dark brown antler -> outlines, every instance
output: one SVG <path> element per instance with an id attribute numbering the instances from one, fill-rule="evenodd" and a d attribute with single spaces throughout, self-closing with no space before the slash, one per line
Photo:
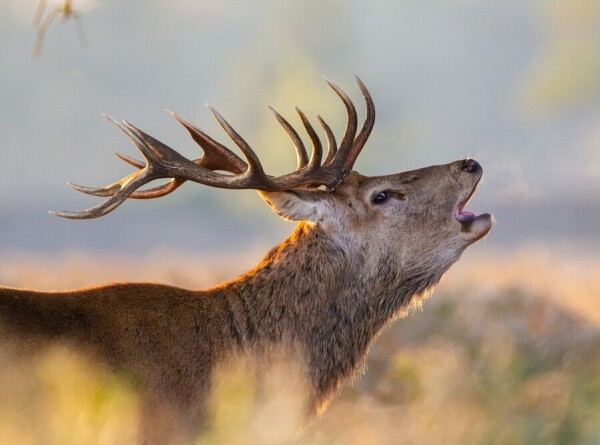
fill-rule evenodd
<path id="1" fill-rule="evenodd" d="M 347 94 L 332 82 L 326 81 L 345 104 L 348 116 L 347 126 L 338 149 L 333 132 L 321 117 L 317 117 L 327 136 L 328 152 L 322 163 L 322 146 L 316 132 L 305 115 L 297 107 L 296 109 L 312 142 L 312 154 L 310 160 L 301 139 L 290 123 L 272 108 L 276 118 L 293 141 L 297 153 L 298 165 L 295 171 L 277 177 L 266 175 L 258 157 L 248 144 L 215 109 L 209 106 L 211 112 L 228 135 L 244 154 L 246 162 L 226 147 L 211 138 L 193 124 L 175 114 L 171 113 L 189 132 L 192 137 L 204 150 L 203 156 L 192 161 L 124 120 L 122 126 L 107 116 L 134 144 L 145 158 L 145 163 L 116 152 L 118 157 L 139 169 L 118 181 L 103 187 L 93 188 L 70 184 L 73 188 L 84 193 L 109 198 L 97 206 L 81 211 L 53 211 L 49 213 L 66 218 L 83 219 L 103 216 L 113 210 L 128 198 L 146 199 L 159 197 L 171 193 L 187 180 L 214 187 L 230 189 L 253 189 L 267 191 L 280 191 L 300 188 L 324 186 L 333 190 L 352 168 L 374 125 L 375 109 L 371 96 L 361 80 L 356 78 L 366 103 L 366 117 L 362 128 L 357 136 L 357 114 L 354 106 Z M 171 178 L 167 183 L 147 190 L 136 190 L 153 180 Z M 229 174 L 223 174 L 216 171 L 223 171 Z"/>

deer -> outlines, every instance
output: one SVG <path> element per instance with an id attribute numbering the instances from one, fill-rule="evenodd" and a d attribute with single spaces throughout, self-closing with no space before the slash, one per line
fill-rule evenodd
<path id="1" fill-rule="evenodd" d="M 290 236 L 269 251 L 258 265 L 234 279 L 206 290 L 188 290 L 161 284 L 123 283 L 69 291 L 46 292 L 0 287 L 0 345 L 14 344 L 19 353 L 30 354 L 60 340 L 115 370 L 124 370 L 143 399 L 142 433 L 143 443 L 167 443 L 171 437 L 191 437 L 204 427 L 216 369 L 232 356 L 267 357 L 272 350 L 282 351 L 286 359 L 301 364 L 301 379 L 306 396 L 303 408 L 309 416 L 321 411 L 343 383 L 359 371 L 371 345 L 383 328 L 429 296 L 445 272 L 459 259 L 466 248 L 489 233 L 494 221 L 489 213 L 477 214 L 464 209 L 482 178 L 483 168 L 471 158 L 383 176 L 365 176 L 352 169 L 375 123 L 375 106 L 369 91 L 357 76 L 357 82 L 364 99 L 366 117 L 359 131 L 356 108 L 349 96 L 335 84 L 326 80 L 346 108 L 347 124 L 339 145 L 331 128 L 320 115 L 316 115 L 327 141 L 327 153 L 314 127 L 299 107 L 295 108 L 312 144 L 311 157 L 296 129 L 272 107 L 273 116 L 289 136 L 296 150 L 297 169 L 279 176 L 267 175 L 255 151 L 213 107 L 207 106 L 225 132 L 243 154 L 243 158 L 176 113 L 171 113 L 204 152 L 192 161 L 133 125 L 106 117 L 130 139 L 143 156 L 144 162 L 117 152 L 117 156 L 138 169 L 104 188 L 68 184 L 80 192 L 105 198 L 99 205 L 81 211 L 51 211 L 54 215 L 75 220 L 103 217 L 128 199 L 149 199 L 167 196 L 187 181 L 224 189 L 253 189 L 281 218 L 298 223 Z M 139 188 L 157 179 L 164 182 L 151 188 Z"/>

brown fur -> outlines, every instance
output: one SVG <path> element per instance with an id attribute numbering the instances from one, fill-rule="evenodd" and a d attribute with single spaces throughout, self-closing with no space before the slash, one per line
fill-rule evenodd
<path id="1" fill-rule="evenodd" d="M 153 284 L 119 284 L 68 292 L 44 293 L 0 287 L 0 342 L 16 346 L 23 355 L 58 341 L 68 343 L 115 370 L 127 374 L 144 399 L 145 440 L 162 444 L 177 431 L 188 435 L 200 428 L 205 418 L 214 370 L 231 356 L 264 357 L 274 347 L 303 366 L 309 411 L 317 410 L 335 393 L 343 379 L 352 375 L 366 356 L 369 346 L 385 324 L 407 311 L 410 305 L 427 295 L 467 246 L 484 236 L 491 229 L 491 217 L 485 214 L 469 223 L 459 223 L 453 215 L 458 204 L 467 200 L 481 178 L 481 171 L 472 174 L 461 170 L 464 161 L 387 176 L 368 178 L 352 171 L 334 192 L 315 190 L 259 193 L 284 218 L 301 221 L 291 236 L 267 254 L 258 266 L 234 280 L 205 291 L 194 291 Z M 373 204 L 373 196 L 384 189 L 392 194 L 383 204 Z"/>

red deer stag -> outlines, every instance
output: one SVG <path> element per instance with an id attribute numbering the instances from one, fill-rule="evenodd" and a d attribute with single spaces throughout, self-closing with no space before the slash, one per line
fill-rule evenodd
<path id="1" fill-rule="evenodd" d="M 191 434 L 202 426 L 216 367 L 232 356 L 264 357 L 268 350 L 284 351 L 288 359 L 301 363 L 308 411 L 318 410 L 337 390 L 342 380 L 352 375 L 366 356 L 369 346 L 385 324 L 406 312 L 409 306 L 427 296 L 446 270 L 460 257 L 465 248 L 488 233 L 492 226 L 492 216 L 463 210 L 482 176 L 482 168 L 473 158 L 386 176 L 367 177 L 351 170 L 374 125 L 375 111 L 371 96 L 361 81 L 357 79 L 366 103 L 366 120 L 358 132 L 356 110 L 348 95 L 332 82 L 327 82 L 345 104 L 348 123 L 339 145 L 326 121 L 316 116 L 327 138 L 328 150 L 324 155 L 320 139 L 305 114 L 296 109 L 313 145 L 310 159 L 299 135 L 283 116 L 271 111 L 292 140 L 297 154 L 297 169 L 281 176 L 268 176 L 254 151 L 214 108 L 208 108 L 245 157 L 246 161 L 189 122 L 172 113 L 204 151 L 202 158 L 188 159 L 127 122 L 116 124 L 144 155 L 145 163 L 118 153 L 119 157 L 140 169 L 107 187 L 91 188 L 71 184 L 76 190 L 108 199 L 88 210 L 51 212 L 61 217 L 86 219 L 105 215 L 129 198 L 156 198 L 169 194 L 187 180 L 225 189 L 255 189 L 274 211 L 287 220 L 300 222 L 291 236 L 269 252 L 259 265 L 237 278 L 206 291 L 186 290 L 158 284 L 116 284 L 67 292 L 38 292 L 8 288 L 0 288 L 0 324 L 4 344 L 14 344 L 24 354 L 59 340 L 131 377 L 144 401 L 143 429 L 146 441 L 162 442 L 175 431 Z M 137 190 L 146 183 L 163 178 L 169 181 L 152 189 Z"/>

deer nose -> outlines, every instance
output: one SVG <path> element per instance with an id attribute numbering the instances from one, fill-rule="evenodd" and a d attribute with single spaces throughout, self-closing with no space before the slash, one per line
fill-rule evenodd
<path id="1" fill-rule="evenodd" d="M 473 159 L 466 159 L 460 167 L 462 171 L 464 171 L 468 173 L 475 173 L 480 171 L 481 167 L 479 163 Z"/>

